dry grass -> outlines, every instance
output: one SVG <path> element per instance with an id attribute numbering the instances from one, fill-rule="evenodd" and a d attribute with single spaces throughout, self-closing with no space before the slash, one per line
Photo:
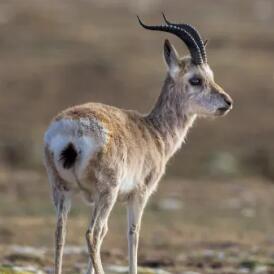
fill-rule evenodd
<path id="1" fill-rule="evenodd" d="M 272 258 L 274 221 L 270 217 L 274 209 L 273 201 L 274 191 L 273 185 L 266 181 L 256 179 L 225 181 L 197 181 L 175 180 L 165 179 L 161 184 L 157 193 L 153 196 L 145 213 L 143 221 L 140 245 L 140 265 L 156 265 L 180 274 L 183 269 L 204 271 L 201 273 L 226 273 L 228 265 L 236 272 L 246 260 L 252 260 L 252 264 L 270 265 Z M 53 208 L 50 202 L 47 183 L 44 177 L 32 172 L 18 172 L 3 170 L 1 174 L 0 214 L 2 217 L 0 227 L 0 235 L 1 251 L 0 262 L 12 262 L 20 265 L 32 263 L 37 264 L 41 267 L 47 267 L 52 264 L 52 251 L 55 221 Z M 126 214 L 124 206 L 118 202 L 110 219 L 110 229 L 103 246 L 103 255 L 105 263 L 127 264 L 126 223 Z M 70 215 L 67 246 L 85 246 L 84 236 L 88 223 L 89 209 L 78 196 L 74 198 L 72 211 Z M 20 246 L 34 246 L 41 249 L 48 248 L 47 257 L 37 262 L 36 258 L 27 258 L 12 253 L 13 245 Z M 84 264 L 86 260 L 86 255 L 82 253 L 66 255 L 66 266 L 68 273 L 80 264 Z M 215 272 L 206 272 L 214 270 L 215 263 L 221 264 Z M 220 263 L 220 253 L 223 257 Z"/>
<path id="2" fill-rule="evenodd" d="M 259 175 L 269 179 L 274 179 L 274 129 L 272 123 L 274 96 L 273 90 L 274 78 L 274 40 L 273 35 L 274 5 L 271 1 L 241 0 L 218 1 L 210 0 L 198 1 L 182 0 L 134 2 L 130 1 L 84 1 L 62 0 L 52 3 L 40 0 L 0 2 L 0 161 L 1 165 L 0 178 L 0 252 L 2 261 L 12 244 L 51 247 L 54 227 L 54 212 L 49 199 L 48 188 L 42 164 L 42 146 L 43 134 L 52 116 L 65 107 L 89 101 L 98 101 L 126 108 L 132 108 L 147 112 L 158 95 L 164 78 L 165 70 L 161 56 L 163 39 L 168 35 L 143 31 L 138 25 L 134 14 L 139 13 L 147 23 L 158 23 L 161 19 L 160 11 L 164 10 L 170 19 L 181 20 L 194 24 L 209 41 L 208 49 L 209 61 L 215 72 L 216 79 L 234 99 L 235 107 L 229 115 L 222 119 L 199 121 L 192 130 L 186 144 L 168 167 L 168 175 L 184 176 L 191 179 L 166 179 L 152 200 L 145 214 L 141 239 L 140 258 L 142 264 L 153 259 L 174 272 L 179 273 L 186 269 L 206 273 L 239 273 L 242 265 L 254 266 L 254 261 L 245 261 L 257 256 L 268 262 L 272 260 L 273 230 L 273 186 Z M 124 264 L 126 260 L 125 215 L 123 207 L 117 206 L 111 218 L 111 231 L 104 246 L 104 257 L 106 261 Z M 71 217 L 68 244 L 83 245 L 88 213 L 88 208 L 77 199 Z M 180 210 L 164 210 L 161 205 L 167 199 L 179 202 Z M 66 259 L 68 268 L 85 261 L 85 255 Z M 170 37 L 181 53 L 186 54 L 185 48 L 176 38 Z M 223 251 L 226 256 L 220 267 L 219 256 Z M 208 259 L 207 249 L 214 252 L 214 259 Z M 51 254 L 43 264 L 50 265 L 52 258 Z"/>

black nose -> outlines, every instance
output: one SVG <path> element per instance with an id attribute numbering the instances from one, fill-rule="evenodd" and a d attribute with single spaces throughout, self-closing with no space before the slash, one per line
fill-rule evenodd
<path id="1" fill-rule="evenodd" d="M 226 103 L 227 108 L 230 108 L 231 107 L 233 103 L 232 99 L 225 95 L 223 95 L 225 103 Z"/>
<path id="2" fill-rule="evenodd" d="M 225 106 L 218 108 L 218 110 L 219 114 L 223 115 L 224 114 L 229 110 L 232 108 L 233 101 L 232 100 L 229 96 L 225 95 L 221 95 L 223 96 L 224 103 L 225 101 Z"/>

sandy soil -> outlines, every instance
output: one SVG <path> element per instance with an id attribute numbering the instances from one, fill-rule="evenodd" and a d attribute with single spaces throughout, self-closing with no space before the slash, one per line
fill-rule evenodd
<path id="1" fill-rule="evenodd" d="M 164 10 L 169 18 L 194 24 L 208 40 L 208 56 L 217 80 L 234 99 L 235 107 L 228 116 L 220 119 L 198 121 L 192 130 L 186 143 L 169 165 L 166 178 L 162 182 L 157 193 L 152 197 L 144 216 L 140 245 L 140 265 L 145 266 L 159 267 L 172 273 L 227 274 L 252 273 L 273 274 L 274 248 L 273 196 L 274 160 L 273 94 L 274 74 L 274 38 L 273 34 L 274 4 L 269 0 L 228 0 L 220 1 L 208 0 L 198 1 L 184 0 L 108 1 L 62 0 L 51 2 L 42 0 L 10 1 L 0 1 L 0 238 L 0 264 L 26 265 L 31 264 L 45 270 L 52 270 L 52 251 L 55 219 L 42 162 L 42 150 L 43 134 L 51 118 L 63 108 L 88 101 L 96 101 L 147 112 L 158 95 L 164 79 L 165 69 L 161 56 L 163 39 L 169 37 L 181 54 L 186 54 L 186 48 L 175 38 L 165 34 L 146 32 L 138 26 L 135 14 L 139 14 L 148 23 L 158 23 L 162 20 L 160 13 Z M 89 209 L 77 196 L 70 216 L 65 264 L 66 273 L 77 273 L 85 267 L 86 259 L 84 235 L 88 223 Z M 110 231 L 103 246 L 103 256 L 105 264 L 126 265 L 127 256 L 125 207 L 119 203 L 115 208 L 110 220 Z M 21 247 L 31 247 L 27 251 Z"/>
<path id="2" fill-rule="evenodd" d="M 164 179 L 161 183 L 158 190 L 152 198 L 146 210 L 143 221 L 140 244 L 140 265 L 147 266 L 160 267 L 173 273 L 183 273 L 182 271 L 191 270 L 200 273 L 250 273 L 263 267 L 268 271 L 272 269 L 274 249 L 273 242 L 274 223 L 272 219 L 274 188 L 270 182 L 252 178 L 254 179 L 235 179 L 231 181 L 199 181 L 175 179 Z M 0 189 L 0 199 L 1 203 L 0 212 L 1 217 L 0 225 L 1 231 L 0 235 L 1 262 L 10 262 L 21 265 L 32 263 L 47 269 L 52 266 L 52 251 L 54 232 L 55 217 L 49 196 L 47 183 L 44 174 L 28 171 L 3 170 L 1 174 Z M 69 220 L 65 266 L 69 273 L 83 267 L 86 260 L 84 236 L 88 222 L 89 208 L 82 201 L 80 197 L 75 197 Z M 126 213 L 124 205 L 118 203 L 113 212 L 110 219 L 110 229 L 103 246 L 103 256 L 105 264 L 112 264 L 125 265 L 127 261 L 126 226 Z M 25 246 L 30 246 L 46 252 L 42 258 L 32 255 L 24 255 L 20 249 Z M 242 268 L 250 272 L 239 272 Z"/>

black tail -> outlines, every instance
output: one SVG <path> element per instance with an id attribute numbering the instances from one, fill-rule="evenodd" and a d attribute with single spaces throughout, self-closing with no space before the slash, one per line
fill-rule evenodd
<path id="1" fill-rule="evenodd" d="M 71 143 L 69 143 L 63 150 L 60 154 L 60 161 L 62 161 L 63 165 L 64 168 L 67 169 L 71 168 L 74 164 L 76 161 L 78 153 L 77 152 L 74 145 Z"/>

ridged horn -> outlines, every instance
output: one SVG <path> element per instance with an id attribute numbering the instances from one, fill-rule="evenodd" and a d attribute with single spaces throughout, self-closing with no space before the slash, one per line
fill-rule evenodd
<path id="1" fill-rule="evenodd" d="M 201 36 L 197 30 L 192 26 L 188 24 L 181 24 L 173 23 L 168 20 L 163 12 L 162 11 L 162 15 L 164 19 L 164 20 L 168 26 L 176 26 L 183 29 L 189 33 L 193 38 L 197 44 L 200 50 L 202 57 L 204 63 L 207 63 L 207 58 L 206 53 L 205 44 L 203 41 Z"/>
<path id="2" fill-rule="evenodd" d="M 168 25 L 152 26 L 144 24 L 139 17 L 138 15 L 137 17 L 140 24 L 143 28 L 151 30 L 160 31 L 171 33 L 175 35 L 179 38 L 185 43 L 189 50 L 192 60 L 194 64 L 199 65 L 203 63 L 203 60 L 200 49 L 194 38 L 185 30 L 177 26 L 173 25 Z"/>

